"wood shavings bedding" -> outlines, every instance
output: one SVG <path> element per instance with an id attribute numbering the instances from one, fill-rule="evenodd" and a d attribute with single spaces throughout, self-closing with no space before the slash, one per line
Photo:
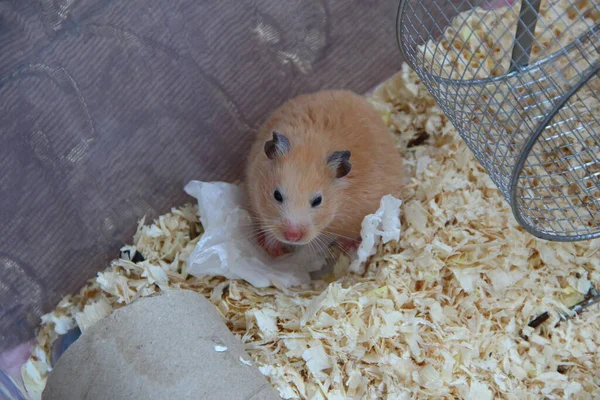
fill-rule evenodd
<path id="1" fill-rule="evenodd" d="M 494 9 L 478 7 L 461 12 L 453 18 L 438 41 L 431 40 L 419 47 L 420 56 L 429 62 L 426 68 L 431 68 L 430 72 L 442 78 L 463 80 L 482 79 L 501 76 L 509 72 L 511 61 L 511 53 L 514 46 L 521 2 L 515 1 Z M 539 18 L 534 35 L 535 39 L 531 53 L 531 65 L 562 50 L 593 29 L 600 21 L 600 9 L 594 0 L 541 0 Z M 578 52 L 572 52 L 571 56 L 586 56 L 587 60 L 573 60 L 576 65 L 590 65 L 597 56 L 597 45 L 593 35 L 578 44 Z M 562 72 L 567 76 L 578 75 L 582 70 L 567 65 L 569 60 L 565 59 L 563 54 L 559 60 L 560 67 L 565 68 Z"/>
<path id="2" fill-rule="evenodd" d="M 285 399 L 372 399 L 447 398 L 483 399 L 566 398 L 579 399 L 600 398 L 600 353 L 600 311 L 594 306 L 582 315 L 551 328 L 567 306 L 579 300 L 600 277 L 600 240 L 575 243 L 550 243 L 535 239 L 516 224 L 505 201 L 413 72 L 405 68 L 373 93 L 371 99 L 387 122 L 407 160 L 409 181 L 402 213 L 404 217 L 400 241 L 378 246 L 363 275 L 348 273 L 348 259 L 341 259 L 337 266 L 338 275 L 333 282 L 293 289 L 273 288 L 257 289 L 244 282 L 212 278 L 199 279 L 186 275 L 186 261 L 202 231 L 194 206 L 177 207 L 148 226 L 141 223 L 132 243 L 145 261 L 116 260 L 76 295 L 67 297 L 43 321 L 32 356 L 22 371 L 25 382 L 33 398 L 42 391 L 49 368 L 50 348 L 58 333 L 83 320 L 83 329 L 102 315 L 107 303 L 114 310 L 140 297 L 171 288 L 192 289 L 205 295 L 222 313 L 230 329 L 245 343 L 254 363 Z M 521 328 L 543 311 L 550 311 L 551 319 L 539 330 L 526 329 L 529 340 L 522 339 Z M 425 132 L 429 138 L 421 145 L 407 148 L 407 144 Z"/>

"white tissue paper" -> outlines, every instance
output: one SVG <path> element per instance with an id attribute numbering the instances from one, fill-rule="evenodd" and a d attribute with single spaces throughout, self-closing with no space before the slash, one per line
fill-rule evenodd
<path id="1" fill-rule="evenodd" d="M 365 217 L 361 226 L 361 243 L 358 248 L 357 252 L 357 256 L 352 262 L 349 269 L 353 272 L 360 274 L 364 273 L 365 262 L 376 252 L 376 246 L 379 239 L 385 244 L 391 241 L 398 241 L 401 233 L 400 208 L 402 201 L 390 195 L 386 195 L 381 199 L 379 208 L 376 212 Z"/>
<path id="2" fill-rule="evenodd" d="M 206 182 L 192 181 L 184 187 L 184 191 L 198 200 L 200 221 L 205 231 L 188 260 L 188 273 L 198 277 L 208 275 L 225 277 L 229 279 L 242 279 L 257 287 L 266 287 L 276 282 L 285 286 L 295 286 L 310 282 L 310 272 L 321 269 L 324 263 L 324 258 L 307 247 L 300 247 L 298 251 L 274 259 L 252 241 L 251 216 L 245 208 L 244 193 L 242 188 L 236 185 L 223 182 Z"/>
<path id="3" fill-rule="evenodd" d="M 206 275 L 221 276 L 230 279 L 242 279 L 257 287 L 265 287 L 277 283 L 287 287 L 300 285 L 311 282 L 310 272 L 321 270 L 324 265 L 325 257 L 304 245 L 294 252 L 275 259 L 270 256 L 252 240 L 251 217 L 245 206 L 245 194 L 240 186 L 223 182 L 209 182 L 191 181 L 184 188 L 185 192 L 197 199 L 199 208 L 198 212 L 204 232 L 188 260 L 188 273 L 199 278 Z M 380 208 L 376 213 L 366 217 L 362 225 L 362 243 L 357 252 L 358 258 L 353 261 L 351 268 L 355 272 L 362 271 L 364 262 L 374 253 L 377 240 L 381 237 L 385 243 L 391 240 L 398 240 L 400 233 L 400 201 L 389 195 L 382 198 Z"/>

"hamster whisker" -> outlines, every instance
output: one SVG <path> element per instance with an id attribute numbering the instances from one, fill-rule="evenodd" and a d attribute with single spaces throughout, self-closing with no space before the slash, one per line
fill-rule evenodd
<path id="1" fill-rule="evenodd" d="M 308 245 L 309 249 L 313 255 L 318 255 L 318 250 L 315 249 L 316 244 L 312 241 L 308 243 Z"/>
<path id="2" fill-rule="evenodd" d="M 331 249 L 329 243 L 325 242 L 323 237 L 319 236 L 318 236 L 312 241 L 315 241 L 320 244 L 321 248 L 324 250 L 323 253 L 327 253 L 330 257 L 335 258 L 335 254 L 334 253 Z M 333 244 L 336 241 L 332 241 Z M 327 238 L 330 239 L 331 241 L 331 238 Z"/>
<path id="3" fill-rule="evenodd" d="M 265 237 L 265 241 L 267 235 L 272 236 L 272 231 L 268 228 L 264 228 L 262 229 L 258 229 L 253 232 L 251 232 L 245 237 L 249 240 L 252 241 L 258 241 L 258 238 L 262 235 L 266 236 Z"/>
<path id="4" fill-rule="evenodd" d="M 324 234 L 330 235 L 330 237 L 338 237 L 349 240 L 354 241 L 358 240 L 357 238 L 353 238 L 348 236 L 343 235 L 332 232 L 326 231 L 322 231 L 323 235 Z"/>
<path id="5" fill-rule="evenodd" d="M 349 256 L 350 255 L 348 251 L 345 246 L 334 237 L 332 236 L 328 236 L 328 234 L 329 233 L 325 232 L 320 233 L 325 237 L 331 241 L 331 243 L 339 249 L 345 254 Z M 334 256 L 333 253 L 332 256 Z"/>
<path id="6" fill-rule="evenodd" d="M 250 214 L 250 218 L 258 219 L 258 217 L 261 217 L 265 219 L 272 219 L 266 215 L 263 215 L 260 211 L 254 210 L 255 211 L 248 209 L 250 208 L 242 207 L 241 207 L 242 209 Z"/>
<path id="7" fill-rule="evenodd" d="M 327 257 L 327 254 L 330 254 L 330 250 L 328 248 L 324 247 L 322 243 L 321 243 L 317 237 L 310 242 L 309 243 L 313 244 L 317 251 L 314 252 L 316 256 L 323 256 Z"/>

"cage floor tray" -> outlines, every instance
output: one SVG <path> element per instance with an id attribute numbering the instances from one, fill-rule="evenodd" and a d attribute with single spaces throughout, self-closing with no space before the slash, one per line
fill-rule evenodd
<path id="1" fill-rule="evenodd" d="M 371 98 L 396 137 L 398 149 L 405 157 L 409 182 L 402 210 L 403 228 L 400 242 L 379 247 L 364 275 L 345 273 L 346 262 L 342 257 L 334 269 L 335 276 L 306 288 L 255 288 L 244 282 L 213 278 L 198 279 L 187 275 L 185 261 L 202 231 L 193 206 L 178 207 L 147 226 L 141 222 L 128 255 L 113 262 L 75 296 L 66 297 L 53 312 L 44 318 L 33 355 L 23 369 L 25 383 L 34 397 L 44 386 L 50 365 L 51 348 L 58 335 L 78 325 L 82 330 L 107 313 L 138 298 L 171 287 L 190 288 L 206 296 L 222 313 L 230 329 L 245 342 L 249 355 L 283 398 L 339 399 L 354 398 L 467 398 L 473 399 L 550 397 L 563 398 L 599 398 L 600 328 L 598 307 L 555 327 L 559 313 L 580 300 L 600 278 L 600 241 L 553 243 L 539 240 L 526 233 L 515 221 L 504 199 L 415 75 L 407 67 L 372 93 Z M 534 329 L 526 325 L 541 312 L 549 312 L 548 321 Z M 131 261 L 137 251 L 144 257 Z"/>

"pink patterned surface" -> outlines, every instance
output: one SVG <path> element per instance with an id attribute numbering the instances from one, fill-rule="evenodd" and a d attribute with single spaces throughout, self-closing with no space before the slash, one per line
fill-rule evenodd
<path id="1" fill-rule="evenodd" d="M 2 370 L 16 381 L 21 381 L 21 376 L 20 372 L 22 365 L 26 362 L 30 355 L 31 347 L 34 343 L 30 341 L 17 346 L 0 354 L 0 370 Z"/>

